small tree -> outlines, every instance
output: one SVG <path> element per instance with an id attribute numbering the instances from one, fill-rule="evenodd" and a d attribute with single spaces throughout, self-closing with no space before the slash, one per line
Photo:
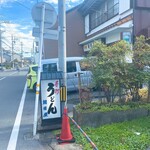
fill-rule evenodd
<path id="1" fill-rule="evenodd" d="M 149 101 L 150 103 L 150 67 L 149 69 L 150 65 L 150 44 L 148 43 L 149 39 L 144 37 L 145 36 L 139 36 L 141 37 L 137 37 L 133 49 L 134 50 L 133 61 L 135 68 L 140 72 L 142 72 L 142 74 L 140 75 L 144 76 L 140 78 L 143 79 L 139 82 L 144 83 L 148 83 L 148 96 L 147 101 Z"/>
<path id="2" fill-rule="evenodd" d="M 91 70 L 93 73 L 94 80 L 96 87 L 102 88 L 105 94 L 108 103 L 114 100 L 114 97 L 113 96 L 116 95 L 118 92 L 121 93 L 122 81 L 123 83 L 122 78 L 119 77 L 124 74 L 127 63 L 125 57 L 127 54 L 131 53 L 131 50 L 129 45 L 124 41 L 120 41 L 111 46 L 108 46 L 100 42 L 95 42 L 94 45 L 89 54 L 88 60 L 91 62 L 89 62 L 91 65 Z M 90 56 L 95 56 L 94 58 Z M 113 95 L 112 97 L 111 96 L 112 95 Z"/>
<path id="3" fill-rule="evenodd" d="M 150 81 L 150 76 L 149 72 L 144 71 L 144 67 L 149 65 L 150 58 L 149 51 L 149 44 L 147 44 L 144 37 L 143 36 L 138 38 L 137 39 L 134 46 L 133 45 L 133 50 L 132 52 L 131 47 L 127 42 L 123 41 L 120 41 L 110 46 L 108 46 L 100 42 L 95 42 L 94 45 L 89 54 L 88 60 L 90 65 L 91 65 L 91 70 L 93 73 L 94 82 L 97 87 L 102 88 L 105 94 L 107 101 L 110 102 L 114 100 L 115 95 L 119 95 L 120 96 L 120 100 L 123 98 L 122 95 L 123 92 L 126 93 L 130 92 L 133 101 L 136 101 L 140 99 L 140 97 L 138 91 L 141 86 L 141 82 L 142 83 L 149 81 Z M 127 56 L 133 56 L 133 63 L 129 62 L 127 62 Z M 110 96 L 113 95 L 112 97 Z"/>

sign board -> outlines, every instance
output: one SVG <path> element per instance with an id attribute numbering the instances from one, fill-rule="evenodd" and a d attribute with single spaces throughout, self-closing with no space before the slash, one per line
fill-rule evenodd
<path id="1" fill-rule="evenodd" d="M 56 30 L 44 29 L 43 38 L 48 39 L 58 40 L 58 31 Z M 41 36 L 40 35 L 40 29 L 35 27 L 34 27 L 32 32 L 32 36 L 37 37 Z"/>
<path id="2" fill-rule="evenodd" d="M 42 117 L 43 121 L 45 119 L 50 119 L 57 118 L 61 117 L 60 100 L 60 84 L 58 79 L 54 79 L 56 80 L 41 80 L 41 91 L 42 113 Z"/>
<path id="3" fill-rule="evenodd" d="M 122 40 L 124 40 L 129 43 L 131 44 L 131 32 L 122 32 Z"/>
<path id="4" fill-rule="evenodd" d="M 57 15 L 55 9 L 52 5 L 49 4 L 44 2 L 40 2 L 40 3 L 35 4 L 32 9 L 32 15 L 33 21 L 34 21 L 36 25 L 40 27 L 42 19 L 41 14 L 42 16 L 42 11 L 43 5 L 45 5 L 45 9 L 44 24 L 44 28 L 50 28 L 54 26 L 57 20 Z"/>

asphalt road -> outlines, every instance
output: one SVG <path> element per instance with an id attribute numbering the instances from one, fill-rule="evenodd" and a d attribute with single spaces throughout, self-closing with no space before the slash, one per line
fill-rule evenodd
<path id="1" fill-rule="evenodd" d="M 35 136 L 33 138 L 33 123 L 34 117 L 35 97 L 35 93 L 27 89 L 26 84 L 26 77 L 27 71 L 23 70 L 18 72 L 18 71 L 13 70 L 15 71 L 0 71 L 0 150 L 81 150 L 81 146 L 74 144 L 63 145 L 59 145 L 56 139 L 56 136 L 51 132 L 47 132 L 39 133 Z M 68 104 L 68 112 L 72 110 L 72 104 Z M 40 119 L 40 105 L 38 113 L 39 111 L 38 119 Z M 72 96 L 69 98 L 72 99 Z"/>
<path id="2" fill-rule="evenodd" d="M 50 150 L 50 148 L 45 148 L 48 146 L 41 143 L 40 140 L 32 136 L 33 129 L 33 125 L 34 107 L 35 95 L 33 92 L 26 89 L 26 75 L 27 71 L 19 71 L 21 72 L 13 71 L 3 71 L 5 72 L 0 72 L 0 150 L 46 150 L 46 149 Z"/>

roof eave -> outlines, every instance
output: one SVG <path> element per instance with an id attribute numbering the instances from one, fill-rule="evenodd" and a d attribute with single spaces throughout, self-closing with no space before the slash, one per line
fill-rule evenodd
<path id="1" fill-rule="evenodd" d="M 91 10 L 95 10 L 93 9 L 98 6 L 98 4 L 99 6 L 101 2 L 105 0 L 85 0 L 82 4 L 79 9 L 80 12 L 84 15 L 88 14 Z"/>

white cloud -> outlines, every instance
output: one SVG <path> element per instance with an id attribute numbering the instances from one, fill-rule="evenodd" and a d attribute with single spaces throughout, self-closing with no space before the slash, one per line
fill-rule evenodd
<path id="1" fill-rule="evenodd" d="M 58 2 L 58 0 L 45 0 L 45 2 L 50 3 L 52 3 L 57 4 Z"/>
<path id="2" fill-rule="evenodd" d="M 12 45 L 12 36 L 15 42 L 14 47 L 15 52 L 21 52 L 21 41 L 23 45 L 23 50 L 27 52 L 31 52 L 32 51 L 33 39 L 32 35 L 32 31 L 28 31 L 28 33 L 23 33 L 20 29 L 22 26 L 19 24 L 3 24 L 3 26 L 2 30 L 4 31 L 2 35 L 2 38 L 4 42 L 2 44 L 3 47 L 7 50 L 11 51 Z M 25 27 L 23 28 L 28 28 L 26 27 Z"/>
<path id="3" fill-rule="evenodd" d="M 6 4 L 7 3 L 17 1 L 15 0 L 0 0 L 0 4 Z"/>
<path id="4" fill-rule="evenodd" d="M 2 4 L 10 2 L 16 1 L 18 0 L 0 0 L 0 4 Z M 45 2 L 57 4 L 58 2 L 58 0 L 45 0 Z M 80 2 L 82 0 L 66 0 L 66 3 L 71 2 Z M 33 3 L 36 1 L 32 0 L 29 2 Z"/>
<path id="5" fill-rule="evenodd" d="M 58 0 L 45 0 L 45 2 L 57 4 L 58 2 Z M 66 0 L 66 3 L 73 2 L 81 2 L 81 0 Z"/>
<path id="6" fill-rule="evenodd" d="M 31 52 L 33 43 L 32 30 L 31 24 L 26 26 L 24 24 L 23 26 L 20 24 L 10 23 L 8 24 L 3 24 L 3 30 L 5 30 L 5 31 L 2 36 L 3 36 L 3 40 L 4 40 L 6 44 L 2 43 L 4 44 L 2 46 L 6 48 L 6 49 L 11 51 L 12 37 L 12 36 L 15 37 L 15 41 L 16 41 L 14 46 L 16 51 L 22 52 L 21 51 L 21 41 L 23 44 L 23 50 L 27 52 Z M 4 7 L 12 7 L 11 2 L 19 1 L 17 2 L 22 3 L 23 3 L 26 1 L 24 0 L 0 0 L 0 5 Z M 82 2 L 81 0 L 66 0 L 66 4 L 68 8 L 70 8 L 74 6 L 72 3 L 76 3 L 78 4 Z M 45 0 L 45 2 L 53 4 L 57 7 L 58 1 L 59 0 Z M 30 5 L 31 3 L 34 4 L 35 2 L 35 0 L 30 0 Z M 21 22 L 22 22 L 22 20 L 18 20 Z M 1 18 L 0 19 L 2 19 L 3 15 Z"/>
<path id="7" fill-rule="evenodd" d="M 78 2 L 82 0 L 80 0 L 66 0 L 66 2 Z"/>
<path id="8" fill-rule="evenodd" d="M 0 4 L 6 3 L 8 1 L 6 0 L 0 0 Z"/>

